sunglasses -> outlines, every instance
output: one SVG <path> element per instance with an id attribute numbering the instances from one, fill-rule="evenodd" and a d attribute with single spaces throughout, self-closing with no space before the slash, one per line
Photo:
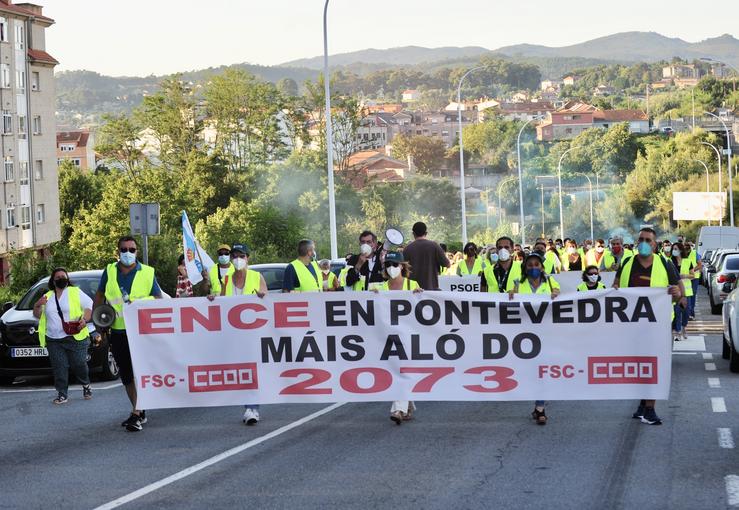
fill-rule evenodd
<path id="1" fill-rule="evenodd" d="M 598 273 L 587 273 L 587 276 L 598 276 Z"/>
<path id="2" fill-rule="evenodd" d="M 399 263 L 395 262 L 386 262 L 385 265 L 386 269 L 388 267 L 399 267 L 400 265 Z"/>
<path id="3" fill-rule="evenodd" d="M 137 249 L 137 248 L 133 247 L 135 248 L 120 248 L 119 251 L 121 253 L 136 253 Z"/>
<path id="4" fill-rule="evenodd" d="M 222 251 L 218 252 L 218 256 L 219 256 L 229 255 L 229 252 L 224 250 L 225 251 Z"/>

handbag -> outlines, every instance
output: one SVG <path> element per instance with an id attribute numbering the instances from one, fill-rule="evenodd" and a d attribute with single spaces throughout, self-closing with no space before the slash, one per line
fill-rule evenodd
<path id="1" fill-rule="evenodd" d="M 54 293 L 55 302 L 56 306 L 62 325 L 64 332 L 68 335 L 73 336 L 81 332 L 85 326 L 82 320 L 65 321 L 63 315 L 56 293 Z"/>

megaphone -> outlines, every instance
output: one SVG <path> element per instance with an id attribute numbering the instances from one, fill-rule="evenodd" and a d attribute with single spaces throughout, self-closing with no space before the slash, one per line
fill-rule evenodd
<path id="1" fill-rule="evenodd" d="M 386 239 L 383 244 L 383 249 L 387 251 L 394 246 L 401 246 L 404 240 L 404 236 L 398 229 L 392 228 L 388 228 L 385 233 Z"/>
<path id="2" fill-rule="evenodd" d="M 92 315 L 92 322 L 97 328 L 106 329 L 112 326 L 116 318 L 116 311 L 110 304 L 101 304 L 94 309 Z"/>

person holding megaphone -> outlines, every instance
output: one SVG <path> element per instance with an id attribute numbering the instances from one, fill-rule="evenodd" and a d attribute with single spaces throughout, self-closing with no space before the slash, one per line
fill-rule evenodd
<path id="1" fill-rule="evenodd" d="M 353 255 L 348 261 L 349 269 L 346 276 L 346 286 L 354 290 L 368 290 L 372 283 L 381 283 L 384 281 L 382 263 L 382 246 L 378 245 L 377 236 L 369 230 L 365 230 L 359 235 L 360 251 L 359 255 Z"/>

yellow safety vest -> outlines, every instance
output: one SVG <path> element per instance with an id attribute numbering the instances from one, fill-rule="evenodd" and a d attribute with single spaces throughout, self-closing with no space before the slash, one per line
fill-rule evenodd
<path id="1" fill-rule="evenodd" d="M 576 290 L 579 291 L 583 291 L 598 290 L 605 289 L 605 285 L 601 282 L 597 282 L 597 286 L 593 289 L 588 288 L 586 282 L 583 282 L 578 285 Z"/>
<path id="2" fill-rule="evenodd" d="M 696 267 L 698 265 L 697 258 L 697 253 L 696 251 L 691 249 L 691 250 L 688 256 L 688 259 L 692 261 L 693 267 Z M 699 279 L 700 277 L 700 273 L 694 273 L 693 279 Z"/>
<path id="3" fill-rule="evenodd" d="M 557 256 L 554 252 L 550 251 L 546 251 L 544 259 L 544 271 L 548 274 L 554 274 L 556 268 L 556 264 L 555 260 Z"/>
<path id="4" fill-rule="evenodd" d="M 409 278 L 404 278 L 404 284 L 402 290 L 410 290 L 410 291 L 420 288 L 417 282 L 413 280 L 407 279 Z M 389 282 L 385 281 L 379 286 L 378 290 L 387 291 L 391 290 L 389 287 Z"/>
<path id="5" fill-rule="evenodd" d="M 595 248 L 591 248 L 586 254 L 584 259 L 585 265 L 583 269 L 588 266 L 595 266 L 601 269 L 605 269 L 606 257 L 607 251 L 604 251 L 599 261 L 596 260 L 597 254 Z"/>
<path id="6" fill-rule="evenodd" d="M 83 317 L 83 310 L 81 305 L 80 290 L 78 287 L 68 286 L 67 290 L 70 310 L 69 315 L 69 320 L 78 320 Z M 45 307 L 43 312 L 39 320 L 38 333 L 39 342 L 42 347 L 46 347 L 46 332 L 47 324 L 46 309 L 51 304 L 50 301 L 54 295 L 54 291 L 48 291 L 45 295 L 49 301 Z M 88 338 L 90 334 L 86 326 L 77 334 L 72 336 L 78 341 L 82 341 Z M 56 314 L 56 309 L 51 312 Z"/>
<path id="7" fill-rule="evenodd" d="M 542 282 L 535 292 L 533 290 L 528 279 L 526 279 L 520 283 L 516 293 L 521 294 L 551 294 L 553 289 L 559 289 L 560 287 L 559 283 L 555 279 L 549 276 L 544 278 Z"/>
<path id="8" fill-rule="evenodd" d="M 522 273 L 522 267 L 523 263 L 521 262 L 514 261 L 510 269 L 506 285 L 506 292 L 513 290 L 515 286 L 515 281 L 520 281 Z"/>
<path id="9" fill-rule="evenodd" d="M 680 275 L 688 275 L 693 276 L 692 270 L 695 266 L 692 260 L 688 257 L 681 260 L 680 271 Z M 693 296 L 693 292 L 691 279 L 682 279 L 683 283 L 685 292 L 685 297 L 689 297 Z"/>
<path id="10" fill-rule="evenodd" d="M 346 267 L 342 268 L 339 274 L 339 284 L 342 288 L 346 286 L 346 280 L 348 272 L 350 268 L 349 266 L 344 266 Z"/>
<path id="11" fill-rule="evenodd" d="M 123 315 L 123 296 L 117 278 L 117 263 L 111 263 L 106 267 L 107 277 L 107 282 L 105 290 L 105 297 L 109 304 L 113 307 L 116 312 L 116 317 L 111 329 L 120 330 L 125 330 L 126 327 Z M 154 283 L 155 275 L 154 268 L 140 263 L 140 269 L 136 271 L 129 295 L 129 301 L 148 299 L 153 299 L 151 292 Z"/>
<path id="12" fill-rule="evenodd" d="M 650 277 L 650 287 L 662 287 L 667 288 L 669 285 L 669 279 L 664 259 L 657 255 L 653 255 L 653 260 Z M 623 266 L 620 277 L 619 284 L 620 289 L 629 287 L 631 270 L 634 263 L 635 257 L 631 257 L 623 262 Z M 659 259 L 659 263 L 655 262 Z"/>
<path id="13" fill-rule="evenodd" d="M 328 278 L 325 280 L 322 279 L 322 286 L 325 282 L 326 286 L 324 290 L 335 288 L 334 287 L 334 283 L 336 280 L 336 276 L 331 270 L 328 274 Z"/>
<path id="14" fill-rule="evenodd" d="M 259 291 L 261 282 L 260 273 L 256 271 L 247 269 L 243 293 L 244 295 L 255 294 Z M 224 283 L 221 293 L 222 296 L 235 296 L 235 287 L 233 281 L 235 272 L 225 276 Z"/>
<path id="15" fill-rule="evenodd" d="M 322 285 L 318 279 L 321 273 L 318 264 L 313 261 L 310 263 L 315 272 L 315 276 L 311 273 L 303 262 L 297 259 L 291 262 L 291 264 L 295 269 L 300 285 L 298 288 L 292 289 L 298 292 L 322 291 Z"/>
<path id="16" fill-rule="evenodd" d="M 220 266 L 216 263 L 209 271 L 209 279 L 211 286 L 211 294 L 217 295 L 221 295 L 222 285 L 220 275 Z M 233 274 L 235 270 L 233 264 L 229 263 L 228 271 L 226 276 L 229 276 Z"/>
<path id="17" fill-rule="evenodd" d="M 471 275 L 477 275 L 483 271 L 483 262 L 481 258 L 477 257 L 473 265 L 472 271 L 469 270 L 466 260 L 459 261 L 458 267 L 458 274 L 462 276 Z"/>
<path id="18" fill-rule="evenodd" d="M 487 292 L 494 293 L 500 292 L 500 288 L 494 273 L 494 266 L 489 266 L 484 269 L 483 273 L 487 286 Z"/>

